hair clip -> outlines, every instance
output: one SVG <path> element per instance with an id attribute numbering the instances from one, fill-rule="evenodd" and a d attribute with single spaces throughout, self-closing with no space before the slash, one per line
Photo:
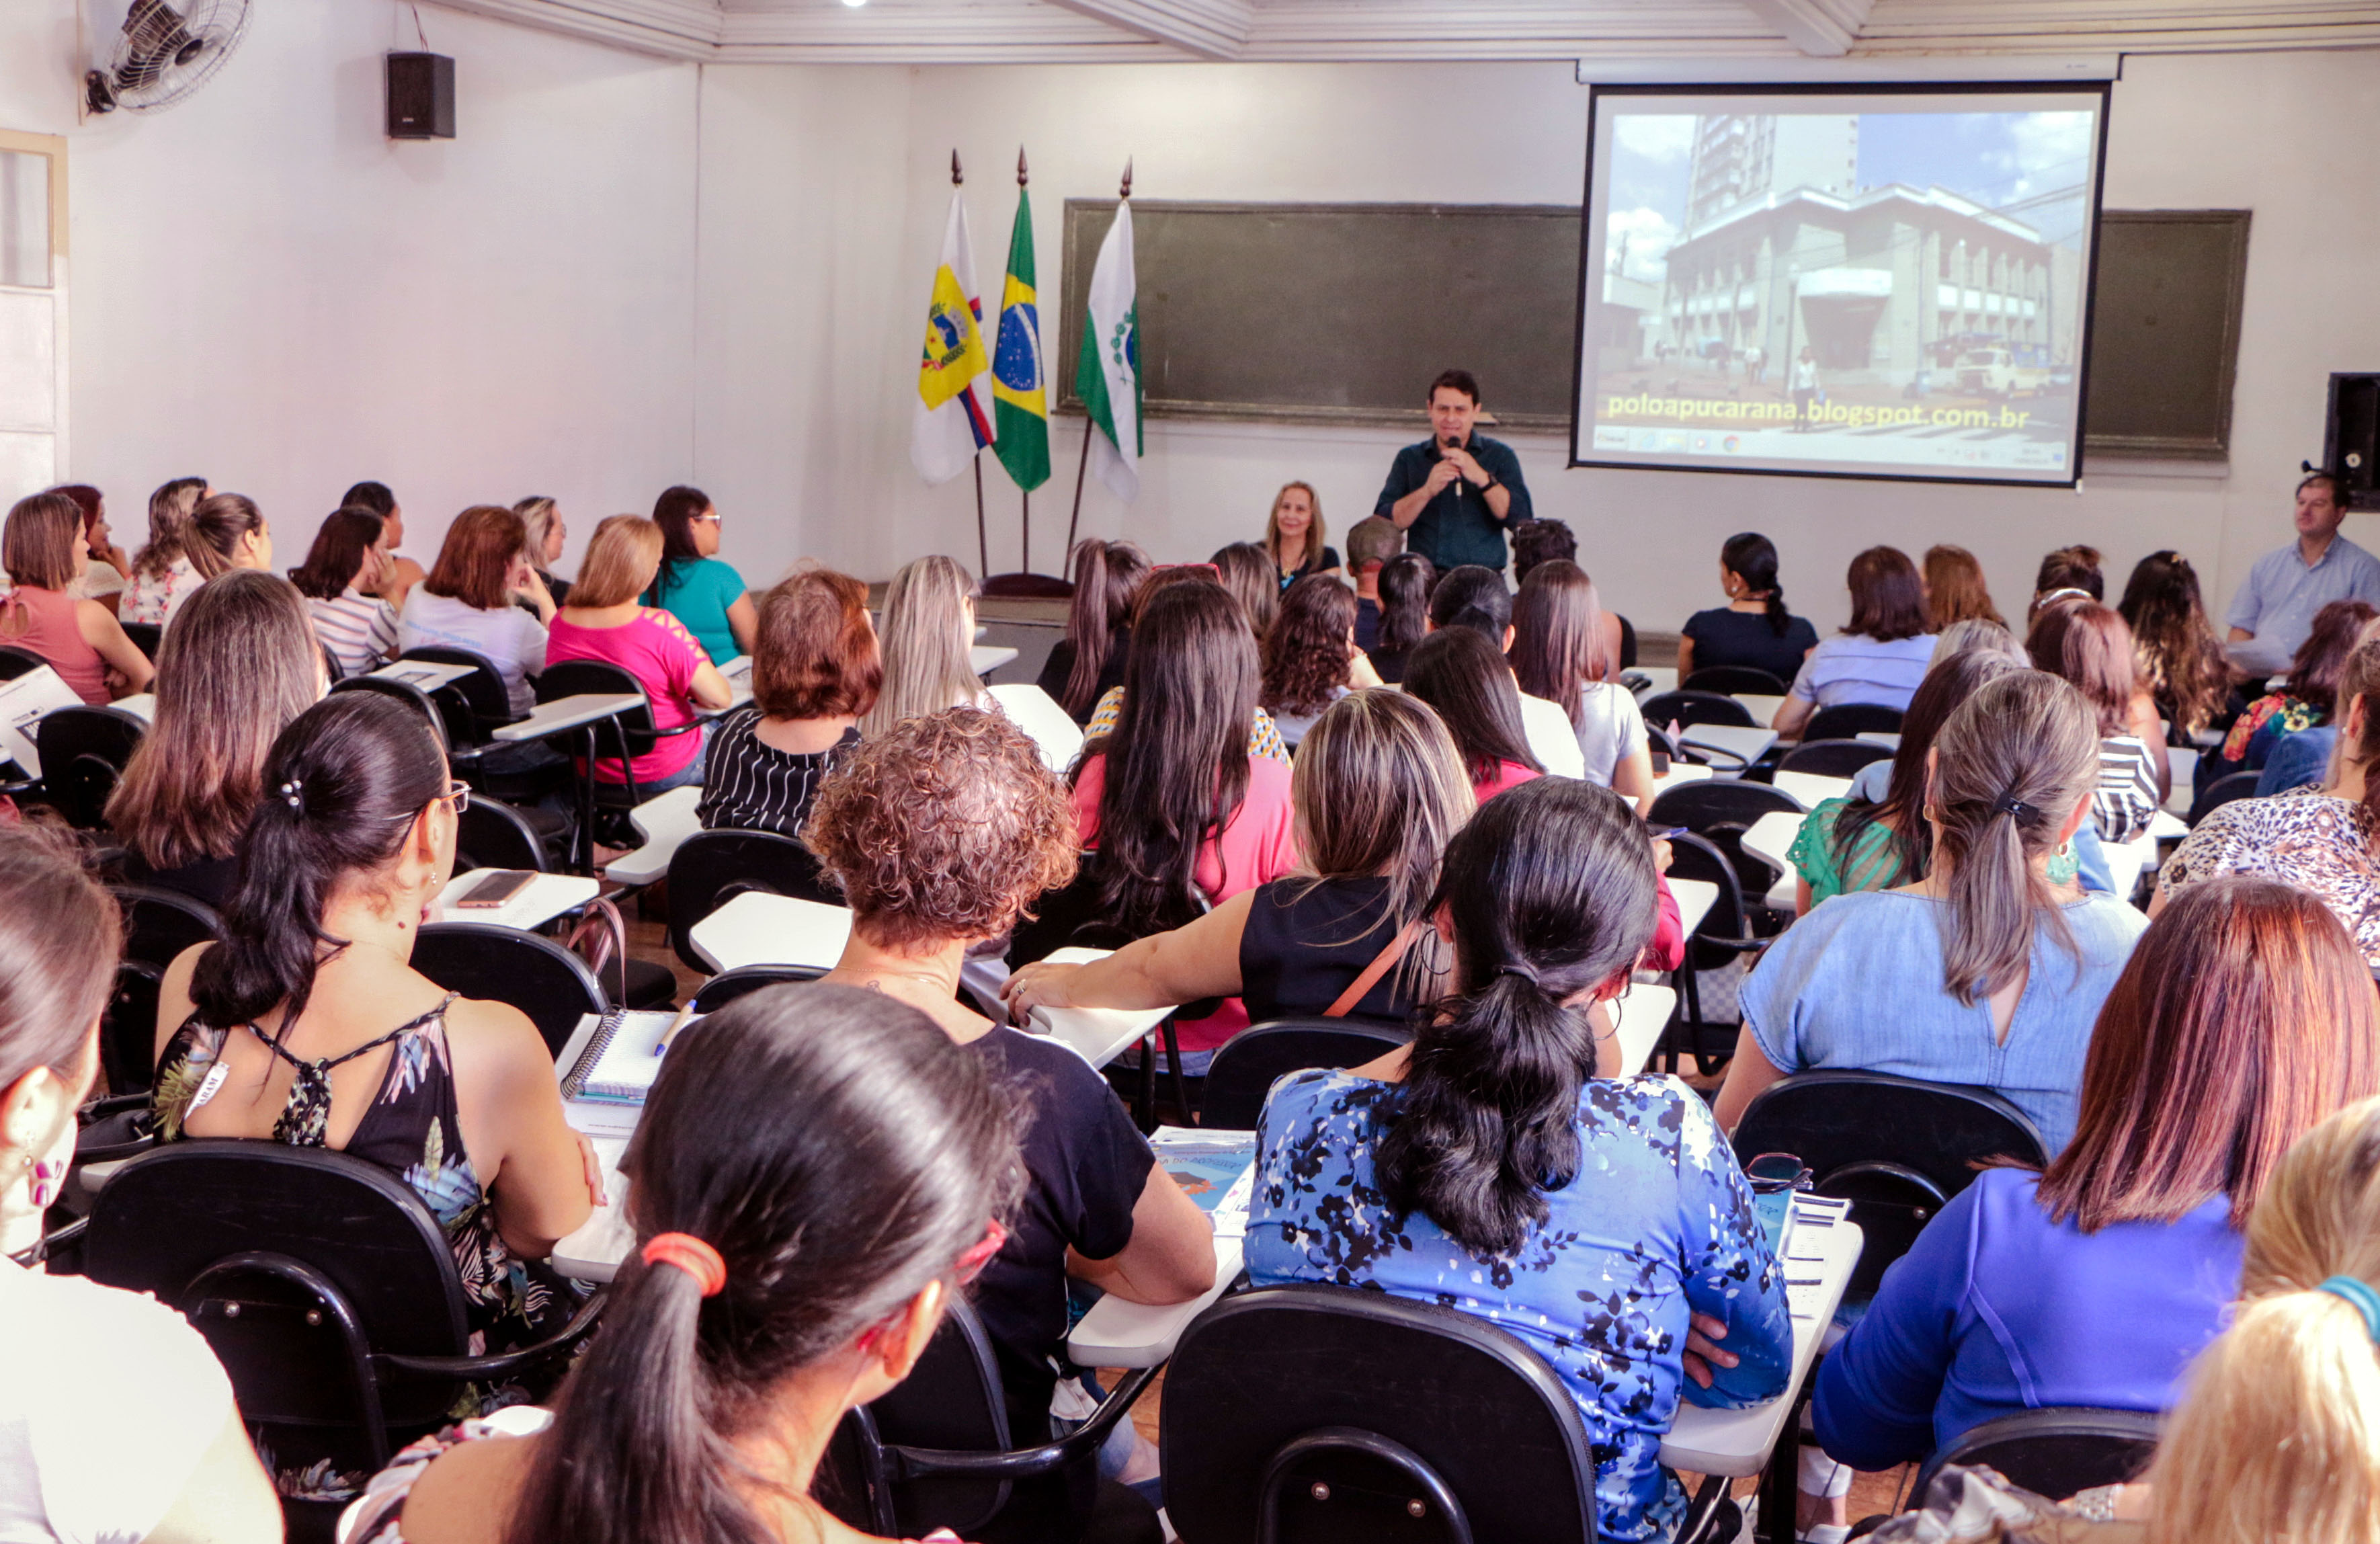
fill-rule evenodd
<path id="1" fill-rule="evenodd" d="M 2002 793 L 1993 800 L 1994 814 L 2004 814 L 2021 819 L 2034 812 L 2034 807 L 2017 798 L 2010 793 Z"/>
<path id="2" fill-rule="evenodd" d="M 283 782 L 279 786 L 279 791 L 292 809 L 302 809 L 303 780 L 293 780 Z"/>

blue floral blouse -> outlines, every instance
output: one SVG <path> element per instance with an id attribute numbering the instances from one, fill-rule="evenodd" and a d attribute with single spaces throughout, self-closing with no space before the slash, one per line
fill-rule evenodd
<path id="1" fill-rule="evenodd" d="M 1545 1194 L 1549 1215 L 1511 1257 L 1475 1256 L 1424 1215 L 1393 1216 L 1374 1174 L 1376 1147 L 1398 1104 L 1402 1087 L 1329 1069 L 1284 1077 L 1271 1091 L 1259 1124 L 1257 1173 L 1246 1242 L 1247 1270 L 1257 1284 L 1312 1282 L 1373 1288 L 1475 1314 L 1517 1335 L 1553 1366 L 1582 1408 L 1594 1445 L 1599 1535 L 1631 1542 L 1670 1537 L 1685 1512 L 1684 1491 L 1658 1458 L 1682 1395 L 1695 1404 L 1736 1408 L 1778 1396 L 1787 1385 L 1792 1342 L 1783 1272 L 1753 1211 L 1750 1187 L 1704 1100 L 1673 1078 L 1650 1076 L 1585 1083 L 1577 1108 L 1582 1165 L 1570 1185 Z M 1685 1381 L 1682 1363 L 1691 1311 L 1714 1316 L 1729 1326 L 1721 1346 L 1741 1357 L 1705 1391 Z"/>

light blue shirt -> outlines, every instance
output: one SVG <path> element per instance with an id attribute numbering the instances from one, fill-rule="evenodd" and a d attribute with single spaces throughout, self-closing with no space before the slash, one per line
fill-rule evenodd
<path id="1" fill-rule="evenodd" d="M 2103 893 L 2114 892 L 2112 873 L 2101 841 L 2093 822 L 2085 821 L 2071 840 L 2071 850 L 2077 866 L 2076 878 L 2084 889 Z M 1869 764 L 1852 776 L 1850 797 L 1871 803 L 1882 803 L 1888 795 L 1893 760 L 1884 759 Z M 2265 791 L 2260 784 L 2259 794 Z"/>
<path id="2" fill-rule="evenodd" d="M 2342 600 L 2361 600 L 2380 608 L 2380 558 L 2337 534 L 2319 560 L 2309 567 L 2295 541 L 2259 558 L 2234 596 L 2227 619 L 2228 626 L 2249 631 L 2277 658 L 2291 657 L 2311 633 L 2313 616 L 2325 604 Z"/>
<path id="3" fill-rule="evenodd" d="M 1807 657 L 1791 687 L 1791 696 L 1823 708 L 1849 704 L 1878 705 L 1904 711 L 1930 665 L 1936 639 L 1931 634 L 1885 641 L 1862 634 L 1845 634 L 1823 638 Z"/>
<path id="4" fill-rule="evenodd" d="M 1743 1021 L 1770 1064 L 1787 1073 L 1825 1068 L 1868 1070 L 1939 1083 L 1980 1086 L 2001 1093 L 2034 1121 L 2051 1157 L 2071 1137 L 2085 1054 L 2097 1013 L 2148 920 L 2141 911 L 2110 896 L 2094 894 L 2061 909 L 2081 957 L 2068 954 L 2046 925 L 2036 928 L 2026 980 L 2004 1039 L 1996 1038 L 1988 1002 L 1963 1007 L 1944 987 L 1940 922 L 1948 903 L 1902 892 L 1838 894 L 1800 919 L 1769 949 L 1745 980 L 1740 996 Z"/>

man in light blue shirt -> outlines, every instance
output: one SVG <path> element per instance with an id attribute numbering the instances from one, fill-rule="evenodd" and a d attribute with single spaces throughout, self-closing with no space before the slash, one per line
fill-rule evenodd
<path id="1" fill-rule="evenodd" d="M 2302 480 L 2296 490 L 2297 543 L 2260 557 L 2235 595 L 2228 616 L 2231 658 L 2254 674 L 2288 669 L 2296 651 L 2310 634 L 2314 614 L 2327 602 L 2359 599 L 2380 608 L 2380 558 L 2337 534 L 2347 511 L 2336 477 L 2317 471 Z"/>

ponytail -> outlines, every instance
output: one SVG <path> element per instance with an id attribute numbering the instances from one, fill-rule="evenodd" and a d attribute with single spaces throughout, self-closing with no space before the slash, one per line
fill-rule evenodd
<path id="1" fill-rule="evenodd" d="M 598 1333 L 571 1373 L 503 1532 L 509 1544 L 771 1544 L 778 1537 L 751 1504 L 737 1441 L 775 1416 L 772 1397 L 785 1380 L 883 1324 L 936 1280 L 954 1286 L 965 1260 L 979 1259 L 1021 1183 L 1009 1105 L 1015 1092 L 992 1086 L 981 1063 L 915 1010 L 856 989 L 800 984 L 748 995 L 710 1016 L 672 1048 L 624 1166 L 633 1177 L 640 1249 L 624 1263 Z M 705 1283 L 655 1249 L 660 1234 L 685 1234 L 710 1247 L 722 1270 Z"/>
<path id="2" fill-rule="evenodd" d="M 241 536 L 262 529 L 265 521 L 255 503 L 239 493 L 215 493 L 199 504 L 181 528 L 182 552 L 201 579 L 210 579 L 230 569 Z"/>
<path id="3" fill-rule="evenodd" d="M 1061 705 L 1076 719 L 1087 718 L 1097 701 L 1099 681 L 1106 669 L 1115 631 L 1126 623 L 1135 592 L 1149 566 L 1139 548 L 1126 541 L 1110 542 L 1094 538 L 1078 542 L 1073 561 L 1074 590 L 1064 636 L 1075 647 L 1075 660 L 1062 691 Z"/>
<path id="4" fill-rule="evenodd" d="M 346 944 L 322 928 L 327 906 L 338 884 L 350 875 L 370 874 L 397 857 L 419 812 L 447 789 L 447 769 L 434 733 L 413 708 L 376 694 L 336 694 L 299 713 L 275 739 L 265 761 L 259 799 L 240 841 L 237 874 L 224 910 L 224 936 L 199 958 L 190 989 L 200 1022 L 218 1028 L 253 1021 L 281 1005 L 284 1030 L 303 1014 L 326 945 L 334 954 Z"/>
<path id="5" fill-rule="evenodd" d="M 184 555 L 187 522 L 208 487 L 205 478 L 181 478 L 169 480 L 153 492 L 149 502 L 149 539 L 133 559 L 134 574 L 152 578 L 163 577 L 176 559 Z"/>
<path id="6" fill-rule="evenodd" d="M 1730 538 L 1722 546 L 1721 565 L 1742 580 L 1751 593 L 1765 596 L 1765 616 L 1773 635 L 1782 638 L 1792 620 L 1784 602 L 1778 576 L 1779 557 L 1774 544 L 1760 533 L 1745 532 Z"/>
<path id="7" fill-rule="evenodd" d="M 1651 940 L 1657 918 L 1657 877 L 1645 829 L 1618 795 L 1577 780 L 1548 778 L 1525 784 L 1484 805 L 1447 846 L 1439 884 L 1425 912 L 1451 919 L 1460 991 L 1425 1014 L 1392 1122 L 1380 1141 L 1377 1169 L 1386 1199 L 1401 1215 L 1418 1210 L 1475 1255 L 1510 1255 L 1548 1214 L 1542 1192 L 1570 1184 L 1581 1165 L 1575 1111 L 1582 1087 L 1594 1074 L 1595 1046 L 1585 1009 L 1564 1006 L 1564 999 L 1624 976 Z"/>

